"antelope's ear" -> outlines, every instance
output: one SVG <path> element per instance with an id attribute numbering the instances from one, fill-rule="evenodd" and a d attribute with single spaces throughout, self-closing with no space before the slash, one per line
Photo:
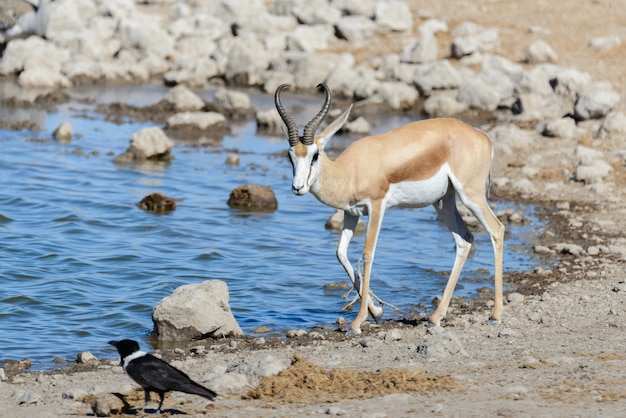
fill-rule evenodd
<path id="1" fill-rule="evenodd" d="M 345 111 L 325 128 L 317 137 L 319 145 L 323 148 L 329 140 L 347 121 L 349 115 L 352 108 L 352 103 Z"/>

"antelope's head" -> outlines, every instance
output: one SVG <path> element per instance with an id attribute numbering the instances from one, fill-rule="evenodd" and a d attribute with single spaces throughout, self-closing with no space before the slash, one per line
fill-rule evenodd
<path id="1" fill-rule="evenodd" d="M 314 134 L 329 111 L 331 100 L 331 91 L 323 82 L 316 87 L 325 91 L 325 100 L 320 111 L 304 128 L 302 137 L 300 136 L 298 128 L 294 120 L 287 112 L 281 103 L 280 96 L 283 89 L 289 87 L 289 84 L 283 84 L 278 87 L 275 93 L 275 105 L 281 118 L 283 132 L 288 137 L 289 147 L 288 155 L 293 168 L 292 190 L 295 195 L 305 195 L 317 179 L 320 172 L 320 158 L 324 153 L 324 148 L 329 139 L 346 123 L 352 104 L 336 119 L 317 136 Z"/>

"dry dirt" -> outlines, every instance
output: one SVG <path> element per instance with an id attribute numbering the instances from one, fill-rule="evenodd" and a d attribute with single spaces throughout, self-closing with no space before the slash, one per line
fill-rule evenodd
<path id="1" fill-rule="evenodd" d="M 364 335 L 350 337 L 338 332 L 325 334 L 323 340 L 303 337 L 257 346 L 247 339 L 231 350 L 221 343 L 204 355 L 186 359 L 180 366 L 199 382 L 216 367 L 226 367 L 239 359 L 260 359 L 269 354 L 279 359 L 292 359 L 292 365 L 278 375 L 268 377 L 243 392 L 224 394 L 213 404 L 191 396 L 174 394 L 167 397 L 165 415 L 240 417 L 346 416 L 383 417 L 434 416 L 483 417 L 626 416 L 626 276 L 623 256 L 617 250 L 590 254 L 559 254 L 546 256 L 553 266 L 552 270 L 520 273 L 505 278 L 525 299 L 514 298 L 505 306 L 502 325 L 487 326 L 488 309 L 483 302 L 453 307 L 442 329 L 427 329 L 422 321 L 407 323 L 388 322 L 364 328 Z M 557 51 L 560 65 L 589 72 L 595 80 L 608 80 L 626 101 L 626 76 L 624 70 L 625 43 L 609 52 L 588 48 L 590 38 L 616 35 L 626 41 L 626 10 L 621 1 L 548 1 L 474 0 L 470 1 L 410 2 L 421 16 L 447 20 L 450 27 L 467 20 L 499 29 L 501 44 L 497 53 L 519 63 L 528 44 L 541 37 Z M 545 139 L 530 148 L 510 156 L 495 156 L 494 176 L 513 178 L 530 163 L 539 168 L 532 179 L 537 191 L 530 196 L 519 196 L 502 189 L 495 190 L 500 197 L 540 203 L 540 217 L 547 221 L 545 231 L 528 247 L 564 242 L 587 247 L 601 245 L 610 248 L 626 246 L 622 233 L 625 223 L 624 162 L 618 153 L 624 143 L 601 143 L 585 137 L 584 143 L 612 155 L 616 176 L 601 189 L 570 181 L 572 153 L 577 141 Z M 122 392 L 131 416 L 143 415 L 134 409 L 144 401 L 141 390 L 125 390 L 129 380 L 117 366 L 104 365 L 92 370 L 68 369 L 56 374 L 9 374 L 9 381 L 0 383 L 0 417 L 33 418 L 87 415 L 92 397 L 77 401 L 61 396 L 70 388 L 97 389 L 101 392 Z M 444 337 L 458 341 L 458 352 L 435 352 L 436 345 L 426 344 Z M 18 405 L 17 396 L 30 389 L 42 396 L 38 402 Z M 386 40 L 386 49 L 401 48 L 400 39 Z M 357 52 L 374 55 L 378 43 Z M 400 339 L 385 338 L 392 329 L 399 331 Z M 530 31 L 529 27 L 539 27 L 550 32 Z M 441 38 L 442 46 L 450 40 Z"/>

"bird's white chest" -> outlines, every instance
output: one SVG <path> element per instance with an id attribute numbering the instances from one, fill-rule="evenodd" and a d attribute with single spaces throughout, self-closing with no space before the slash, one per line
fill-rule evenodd
<path id="1" fill-rule="evenodd" d="M 122 359 L 122 365 L 125 372 L 128 365 L 131 361 L 142 357 L 146 355 L 148 353 L 141 351 L 137 351 L 127 356 Z"/>

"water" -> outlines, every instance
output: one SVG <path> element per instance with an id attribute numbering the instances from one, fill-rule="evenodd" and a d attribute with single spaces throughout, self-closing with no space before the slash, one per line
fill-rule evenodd
<path id="1" fill-rule="evenodd" d="M 126 166 L 115 165 L 111 160 L 127 148 L 130 135 L 147 124 L 131 123 L 116 126 L 94 111 L 95 105 L 72 101 L 53 110 L 0 110 L 2 118 L 30 117 L 40 123 L 41 132 L 1 130 L 0 177 L 0 360 L 30 358 L 34 369 L 51 368 L 54 356 L 73 359 L 77 352 L 90 351 L 97 356 L 114 357 L 114 350 L 105 343 L 111 339 L 138 338 L 146 348 L 152 328 L 151 313 L 155 304 L 179 286 L 218 278 L 229 285 L 231 309 L 246 334 L 262 324 L 275 331 L 329 324 L 342 314 L 350 320 L 356 314 L 343 312 L 342 290 L 327 291 L 323 285 L 348 279 L 334 255 L 339 234 L 324 229 L 324 223 L 333 212 L 310 196 L 298 197 L 290 193 L 290 166 L 284 155 L 286 140 L 257 134 L 254 122 L 242 123 L 216 147 L 175 146 L 173 162 Z M 434 210 L 430 208 L 417 210 L 395 209 L 387 212 L 378 246 L 371 284 L 378 296 L 402 309 L 398 314 L 387 308 L 384 319 L 406 315 L 408 311 L 442 293 L 454 256 L 454 243 L 448 231 L 436 220 Z M 275 213 L 246 213 L 232 210 L 225 204 L 232 189 L 247 182 L 268 185 L 275 191 L 280 207 Z M 466 265 L 455 295 L 474 295 L 478 287 L 492 286 L 491 280 L 492 252 L 487 235 L 478 232 L 476 250 Z M 163 88 L 156 87 L 74 90 L 74 97 L 96 96 L 99 101 L 124 101 L 150 105 L 162 98 Z M 523 240 L 535 226 L 509 226 L 504 270 L 523 270 L 535 265 Z M 164 216 L 140 210 L 134 205 L 147 194 L 157 191 L 179 200 L 176 210 Z M 51 133 L 63 120 L 72 123 L 75 136 L 70 145 L 52 141 Z M 356 236 L 349 250 L 353 263 L 360 257 L 364 236 Z M 234 148 L 240 151 L 241 164 L 236 168 L 224 163 Z M 266 109 L 272 106 L 270 97 L 259 97 Z M 531 208 L 521 208 L 527 216 L 532 216 Z M 389 120 L 387 125 L 397 125 L 399 120 Z M 349 140 L 336 138 L 343 146 Z M 378 130 L 389 128 L 380 122 Z"/>

